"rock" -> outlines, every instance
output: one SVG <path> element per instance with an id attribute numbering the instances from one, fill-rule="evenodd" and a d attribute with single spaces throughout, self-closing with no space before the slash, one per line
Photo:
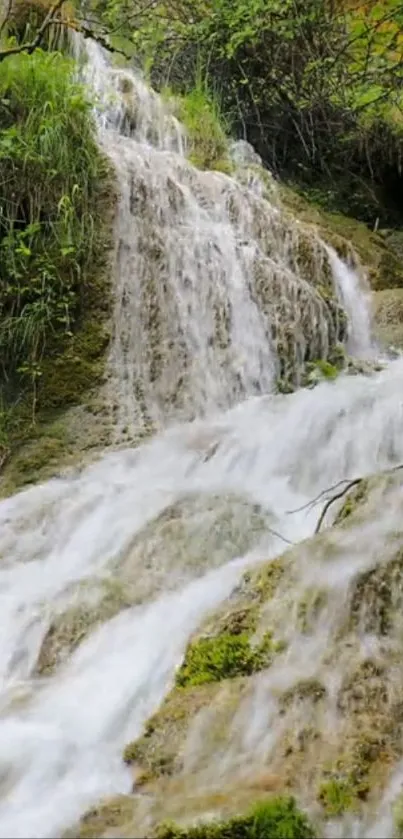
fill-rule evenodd
<path id="1" fill-rule="evenodd" d="M 377 290 L 373 295 L 373 305 L 374 327 L 375 335 L 379 343 L 386 348 L 393 347 L 403 349 L 403 288 Z"/>

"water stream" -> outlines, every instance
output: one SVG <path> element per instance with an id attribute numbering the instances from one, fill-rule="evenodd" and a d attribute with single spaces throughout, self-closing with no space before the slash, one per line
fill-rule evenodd
<path id="1" fill-rule="evenodd" d="M 101 99 L 100 141 L 116 167 L 121 193 L 116 233 L 115 279 L 116 291 L 115 332 L 108 367 L 109 400 L 115 406 L 116 440 L 128 442 L 74 477 L 55 479 L 0 502 L 0 837 L 56 837 L 102 796 L 131 790 L 132 778 L 120 759 L 124 743 L 136 736 L 169 689 L 188 640 L 206 613 L 229 595 L 246 566 L 279 554 L 288 542 L 297 543 L 314 533 L 318 508 L 300 509 L 320 492 L 340 480 L 370 473 L 403 460 L 403 360 L 393 361 L 375 376 L 346 376 L 285 397 L 273 394 L 279 363 L 272 318 L 291 319 L 295 356 L 306 351 L 307 331 L 298 313 L 301 304 L 319 350 L 329 346 L 330 326 L 315 288 L 299 273 L 292 253 L 296 229 L 284 226 L 277 204 L 267 202 L 257 180 L 244 185 L 223 174 L 197 172 L 185 158 L 185 133 L 165 105 L 128 71 L 111 71 L 96 46 L 89 48 L 88 74 Z M 72 607 L 97 602 L 116 578 L 129 589 L 124 608 L 89 632 L 68 658 L 45 675 L 37 669 L 42 646 L 53 621 Z M 367 300 L 354 273 L 332 252 L 333 277 L 348 315 L 350 348 L 363 358 L 372 352 Z M 379 540 L 398 526 L 391 511 L 357 536 L 350 564 L 341 562 L 331 581 L 341 602 L 355 570 L 369 562 Z M 289 654 L 274 672 L 274 681 L 293 682 L 315 662 L 319 671 L 331 630 L 329 625 L 318 646 L 308 649 L 297 635 L 289 638 Z M 230 742 L 221 762 L 222 770 L 231 763 L 231 752 L 250 755 L 261 738 L 265 718 L 257 712 L 244 715 L 242 747 Z M 257 260 L 263 264 L 267 282 L 282 278 L 283 288 L 274 306 L 260 307 L 251 278 Z M 129 445 L 140 429 L 151 427 L 155 434 L 137 449 Z M 379 835 L 358 823 L 356 836 Z M 318 273 L 327 249 L 318 242 Z M 308 563 L 301 572 L 306 582 L 313 576 Z M 390 828 L 387 814 L 378 830 Z"/>

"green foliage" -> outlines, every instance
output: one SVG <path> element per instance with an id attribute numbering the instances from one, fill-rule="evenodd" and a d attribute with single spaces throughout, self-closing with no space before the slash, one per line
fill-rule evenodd
<path id="1" fill-rule="evenodd" d="M 68 345 L 79 317 L 88 271 L 99 243 L 98 199 L 107 174 L 106 166 L 97 149 L 90 104 L 82 87 L 74 80 L 74 63 L 57 53 L 45 53 L 38 50 L 31 56 L 23 54 L 0 63 L 0 388 L 12 380 L 31 382 L 35 402 L 44 353 L 56 353 Z"/>
<path id="2" fill-rule="evenodd" d="M 266 633 L 260 645 L 255 648 L 251 646 L 249 637 L 247 633 L 235 634 L 224 633 L 215 637 L 201 638 L 190 644 L 187 650 L 185 659 L 176 677 L 176 684 L 181 687 L 194 686 L 242 675 L 249 675 L 266 667 L 270 664 L 274 653 L 279 652 L 282 648 L 281 644 L 274 642 L 270 633 Z"/>
<path id="3" fill-rule="evenodd" d="M 157 834 L 158 839 L 315 839 L 315 831 L 305 815 L 297 807 L 294 799 L 290 797 L 280 797 L 256 804 L 245 816 L 236 817 L 226 822 L 212 822 L 183 829 L 174 824 L 165 824 L 161 825 Z"/>
<path id="4" fill-rule="evenodd" d="M 124 30 L 157 87 L 168 83 L 177 92 L 185 93 L 195 86 L 199 74 L 213 80 L 226 118 L 236 132 L 251 141 L 271 168 L 319 192 L 326 207 L 350 212 L 373 224 L 382 211 L 382 191 L 393 188 L 393 172 L 399 177 L 403 135 L 402 103 L 403 45 L 401 3 L 396 0 L 380 0 L 360 5 L 324 3 L 320 0 L 178 0 L 173 4 L 143 0 L 105 0 L 104 21 Z"/>

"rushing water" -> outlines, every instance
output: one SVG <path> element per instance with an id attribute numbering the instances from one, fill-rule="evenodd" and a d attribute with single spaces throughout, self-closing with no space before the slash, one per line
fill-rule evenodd
<path id="1" fill-rule="evenodd" d="M 301 301 L 318 349 L 327 350 L 330 326 L 317 292 L 298 271 L 291 252 L 296 230 L 284 227 L 277 205 L 266 202 L 256 181 L 245 187 L 224 175 L 196 172 L 184 158 L 185 138 L 182 129 L 160 100 L 129 72 L 109 71 L 97 47 L 90 47 L 90 77 L 104 104 L 99 114 L 101 142 L 116 166 L 121 192 L 116 235 L 116 294 L 115 333 L 109 363 L 109 397 L 117 406 L 116 434 L 119 441 L 148 423 L 160 431 L 144 446 L 112 452 L 74 478 L 56 479 L 0 503 L 0 837 L 57 836 L 101 796 L 129 790 L 132 780 L 121 760 L 122 746 L 136 735 L 169 689 L 189 637 L 207 612 L 228 596 L 246 565 L 279 554 L 287 542 L 297 543 L 313 533 L 319 510 L 303 506 L 338 480 L 370 473 L 403 460 L 403 361 L 395 361 L 374 377 L 344 377 L 286 397 L 272 395 L 278 362 L 271 317 L 291 318 L 296 358 L 309 338 L 297 311 Z M 68 659 L 43 675 L 37 665 L 51 622 L 70 608 L 99 601 L 101 589 L 118 580 L 129 590 L 123 609 L 90 632 Z M 331 253 L 334 280 L 349 317 L 350 348 L 365 357 L 371 350 L 367 303 L 353 271 Z M 274 679 L 288 683 L 319 662 L 330 635 L 323 634 L 321 644 L 309 650 L 297 636 L 289 638 L 290 654 L 276 669 Z M 333 582 L 342 601 L 355 568 L 364 567 L 376 545 L 376 531 L 364 531 L 350 562 L 340 563 Z M 264 261 L 267 281 L 284 283 L 277 305 L 263 309 L 252 291 L 252 264 Z M 262 735 L 262 714 L 252 713 L 243 724 L 249 759 Z M 379 524 L 377 540 L 398 527 L 392 516 Z M 318 242 L 318 273 L 326 249 Z M 256 234 L 257 210 L 263 213 L 262 229 Z M 390 829 L 386 811 L 380 829 Z M 270 258 L 261 251 L 264 236 Z M 221 761 L 230 764 L 231 748 Z M 359 823 L 355 835 L 365 835 Z"/>

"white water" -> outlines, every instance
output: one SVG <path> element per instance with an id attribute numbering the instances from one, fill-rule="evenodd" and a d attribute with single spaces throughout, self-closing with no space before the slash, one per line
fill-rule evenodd
<path id="1" fill-rule="evenodd" d="M 110 394 L 118 406 L 117 437 L 128 427 L 130 438 L 147 419 L 158 427 L 197 416 L 201 419 L 163 431 L 146 445 L 109 454 L 74 478 L 53 480 L 0 503 L 0 616 L 0 837 L 56 836 L 102 796 L 131 789 L 131 778 L 121 762 L 122 746 L 138 734 L 169 688 L 188 639 L 205 614 L 229 594 L 246 564 L 278 554 L 285 544 L 272 530 L 295 543 L 312 534 L 319 514 L 316 508 L 289 514 L 341 479 L 368 473 L 403 460 L 403 362 L 397 361 L 375 377 L 348 377 L 285 397 L 270 395 L 277 367 L 271 317 L 291 318 L 297 357 L 307 342 L 304 317 L 309 319 L 319 349 L 328 346 L 330 325 L 315 289 L 298 273 L 292 253 L 295 231 L 284 226 L 276 207 L 265 204 L 256 184 L 246 190 L 224 175 L 195 172 L 183 157 L 184 142 L 181 129 L 143 85 L 132 79 L 132 93 L 137 97 L 134 137 L 120 136 L 117 127 L 129 130 L 118 101 L 103 121 L 102 142 L 116 166 L 122 193 L 117 228 L 115 335 L 110 362 Z M 85 601 L 85 581 L 91 586 L 121 574 L 123 582 L 148 594 L 144 604 L 129 606 L 86 637 L 70 658 L 47 677 L 36 675 L 35 664 L 52 619 L 70 606 Z M 264 214 L 259 238 L 271 255 L 257 255 L 269 268 L 265 281 L 285 283 L 275 306 L 260 307 L 251 290 L 250 260 L 261 246 L 252 236 L 258 207 Z M 165 361 L 156 379 L 150 371 L 153 359 L 142 319 L 150 301 L 150 288 L 156 296 L 162 294 L 157 341 Z M 360 311 L 365 305 L 357 290 L 348 296 L 351 275 L 337 263 L 340 282 L 349 301 L 350 337 L 361 349 L 369 340 Z M 127 72 L 110 75 L 96 50 L 90 64 L 95 85 L 104 98 L 110 80 L 127 80 Z M 212 345 L 212 297 L 220 313 L 230 308 L 230 332 L 217 347 Z M 343 563 L 338 573 L 338 588 L 348 587 L 352 571 Z M 170 183 L 174 200 L 181 201 L 180 224 L 168 205 Z M 304 675 L 308 662 L 300 656 L 292 678 Z M 179 389 L 178 376 L 185 376 L 182 395 L 170 410 Z M 203 545 L 215 533 L 215 549 L 205 553 Z M 235 525 L 242 508 L 242 539 Z M 228 218 L 228 193 L 236 221 Z M 165 269 L 147 276 L 160 262 Z M 129 203 L 142 200 L 138 213 Z M 285 661 L 283 678 L 291 678 Z M 216 498 L 212 513 L 207 501 Z M 253 512 L 259 510 L 259 527 Z"/>

